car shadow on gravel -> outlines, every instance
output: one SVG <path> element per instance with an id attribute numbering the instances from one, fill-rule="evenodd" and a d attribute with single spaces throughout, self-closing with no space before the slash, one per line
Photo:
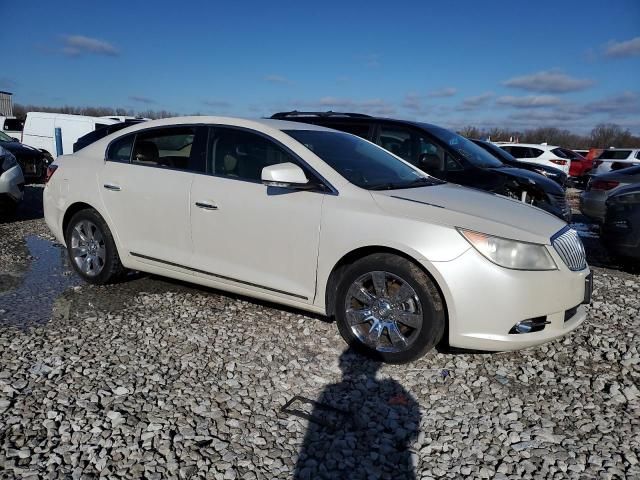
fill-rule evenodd
<path id="1" fill-rule="evenodd" d="M 415 467 L 410 447 L 418 436 L 421 416 L 418 401 L 396 381 L 390 378 L 380 379 L 375 377 L 381 365 L 379 361 L 363 357 L 350 348 L 340 355 L 339 365 L 342 372 L 341 382 L 327 385 L 315 402 L 296 396 L 282 411 L 308 420 L 308 426 L 299 454 L 293 478 L 297 480 L 308 480 L 318 478 L 346 478 L 353 479 L 390 478 L 408 480 L 416 478 Z M 304 411 L 307 406 L 312 406 L 311 414 Z"/>
<path id="2" fill-rule="evenodd" d="M 43 197 L 44 185 L 37 184 L 33 185 L 25 185 L 24 198 L 15 211 L 10 213 L 6 212 L 0 212 L 0 224 L 11 223 L 21 221 L 37 219 L 44 217 L 43 204 Z"/>

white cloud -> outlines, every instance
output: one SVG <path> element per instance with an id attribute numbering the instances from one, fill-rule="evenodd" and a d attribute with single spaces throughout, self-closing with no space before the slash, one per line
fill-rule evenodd
<path id="1" fill-rule="evenodd" d="M 91 54 L 112 56 L 116 56 L 120 53 L 113 45 L 105 41 L 80 35 L 63 35 L 63 42 L 62 53 L 68 56 L 80 56 L 84 54 Z"/>
<path id="2" fill-rule="evenodd" d="M 549 95 L 532 95 L 523 97 L 509 96 L 503 96 L 496 99 L 496 104 L 518 108 L 537 108 L 555 106 L 560 104 L 561 100 L 557 97 Z"/>
<path id="3" fill-rule="evenodd" d="M 640 36 L 629 40 L 620 42 L 615 42 L 613 41 L 608 43 L 603 54 L 607 57 L 614 58 L 620 58 L 636 56 L 640 56 Z"/>
<path id="4" fill-rule="evenodd" d="M 457 107 L 457 110 L 465 111 L 472 110 L 484 105 L 494 96 L 494 92 L 486 92 L 479 95 L 468 97 Z"/>
<path id="5" fill-rule="evenodd" d="M 588 88 L 595 83 L 589 79 L 581 79 L 572 77 L 559 71 L 542 71 L 536 73 L 512 78 L 503 82 L 503 85 L 524 90 L 543 93 L 564 93 L 578 91 Z"/>
<path id="6" fill-rule="evenodd" d="M 156 101 L 148 97 L 137 95 L 131 95 L 130 97 L 129 95 L 129 100 L 140 103 L 147 104 L 154 104 L 157 102 Z"/>
<path id="7" fill-rule="evenodd" d="M 427 96 L 433 98 L 441 98 L 454 96 L 457 92 L 457 89 L 453 87 L 445 87 L 440 89 L 434 90 L 428 93 Z"/>

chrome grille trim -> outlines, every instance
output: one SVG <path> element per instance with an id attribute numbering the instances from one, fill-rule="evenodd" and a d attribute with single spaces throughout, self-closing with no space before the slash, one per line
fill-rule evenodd
<path id="1" fill-rule="evenodd" d="M 551 240 L 554 248 L 567 266 L 572 271 L 579 271 L 585 269 L 587 266 L 585 249 L 581 240 L 576 231 L 567 226 L 562 230 L 553 236 Z"/>

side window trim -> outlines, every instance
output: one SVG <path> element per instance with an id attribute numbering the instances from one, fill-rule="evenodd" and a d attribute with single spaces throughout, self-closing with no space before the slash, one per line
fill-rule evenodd
<path id="1" fill-rule="evenodd" d="M 216 174 L 212 171 L 210 159 L 212 154 L 211 149 L 211 143 L 212 135 L 215 135 L 215 129 L 230 129 L 253 134 L 258 136 L 272 143 L 284 151 L 289 155 L 296 165 L 303 169 L 312 182 L 315 179 L 318 184 L 323 186 L 315 190 L 307 190 L 310 192 L 316 191 L 317 192 L 338 195 L 338 190 L 311 166 L 288 147 L 276 139 L 259 131 L 249 128 L 240 126 L 219 124 L 207 124 L 208 130 L 206 150 L 206 164 L 207 175 L 213 177 L 258 184 L 262 184 L 261 180 L 253 180 L 245 178 L 239 178 Z"/>

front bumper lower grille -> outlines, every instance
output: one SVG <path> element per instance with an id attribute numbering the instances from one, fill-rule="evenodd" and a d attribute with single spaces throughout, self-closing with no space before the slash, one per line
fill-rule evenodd
<path id="1" fill-rule="evenodd" d="M 587 266 L 585 249 L 581 240 L 576 231 L 566 226 L 565 228 L 552 237 L 552 245 L 567 266 L 572 271 L 579 271 L 585 269 Z"/>

